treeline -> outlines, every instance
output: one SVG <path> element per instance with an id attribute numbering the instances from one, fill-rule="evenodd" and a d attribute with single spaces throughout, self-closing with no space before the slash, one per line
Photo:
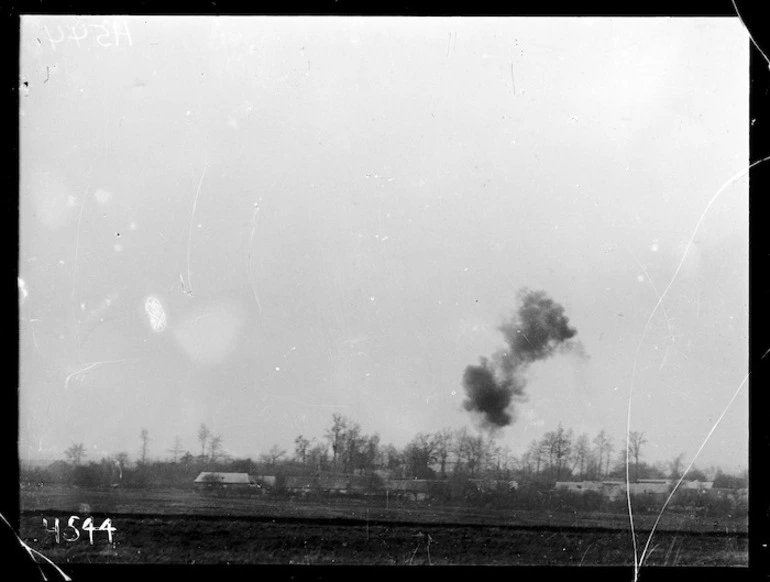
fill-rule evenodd
<path id="1" fill-rule="evenodd" d="M 287 457 L 293 462 L 323 470 L 350 472 L 364 472 L 375 469 L 385 470 L 394 478 L 417 479 L 444 479 L 452 475 L 462 475 L 473 478 L 544 482 L 614 479 L 625 480 L 627 463 L 626 440 L 617 442 L 603 429 L 593 436 L 585 433 L 577 435 L 560 425 L 553 431 L 546 432 L 541 439 L 532 441 L 522 455 L 515 457 L 508 446 L 502 445 L 491 436 L 471 433 L 466 427 L 456 430 L 445 428 L 433 433 L 418 433 L 401 449 L 389 444 L 381 444 L 378 435 L 365 435 L 358 424 L 339 414 L 334 414 L 322 440 L 309 440 L 301 435 L 296 438 L 293 457 Z M 646 463 L 644 459 L 647 440 L 643 432 L 631 431 L 628 437 L 628 471 L 630 480 L 647 479 L 678 479 L 686 468 L 685 455 L 681 454 L 667 462 Z M 715 467 L 710 471 L 715 487 L 734 488 L 747 487 L 747 471 L 739 476 L 727 475 Z M 687 480 L 709 481 L 705 472 L 693 466 L 686 475 Z M 282 450 L 279 458 L 285 458 L 287 452 Z"/>
<path id="2" fill-rule="evenodd" d="M 190 486 L 200 471 L 244 472 L 253 475 L 298 475 L 320 472 L 366 475 L 377 474 L 380 478 L 443 480 L 452 478 L 515 481 L 521 484 L 536 483 L 548 489 L 556 482 L 606 479 L 626 480 L 626 438 L 617 443 L 603 430 L 592 436 L 584 433 L 577 435 L 561 426 L 532 441 L 524 453 L 518 457 L 489 435 L 445 428 L 433 433 L 418 433 L 402 448 L 382 443 L 378 434 L 366 434 L 358 423 L 340 414 L 334 414 L 322 438 L 309 438 L 299 434 L 294 440 L 294 450 L 289 452 L 276 445 L 255 459 L 234 459 L 225 450 L 223 437 L 201 424 L 196 435 L 198 446 L 194 452 L 183 448 L 181 438 L 177 437 L 165 460 L 151 460 L 149 453 L 151 438 L 146 428 L 140 432 L 140 445 L 135 461 L 125 452 L 94 461 L 88 461 L 85 445 L 76 442 L 65 453 L 66 461 L 57 461 L 44 468 L 22 468 L 22 480 L 31 483 L 59 482 L 87 486 Z M 629 436 L 628 471 L 631 480 L 657 478 L 678 479 L 686 468 L 683 454 L 665 463 L 648 463 L 644 461 L 646 438 L 643 432 L 631 432 Z M 747 488 L 747 472 L 740 476 L 728 475 L 714 468 L 711 472 L 715 488 Z M 686 479 L 706 481 L 707 477 L 702 470 L 690 469 Z"/>

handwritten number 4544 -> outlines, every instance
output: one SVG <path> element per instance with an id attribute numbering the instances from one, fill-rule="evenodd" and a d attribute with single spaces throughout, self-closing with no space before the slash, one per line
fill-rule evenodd
<path id="1" fill-rule="evenodd" d="M 53 51 L 56 51 L 56 45 L 73 39 L 80 49 L 80 43 L 88 37 L 90 32 L 94 38 L 94 42 L 103 47 L 120 46 L 122 36 L 127 41 L 128 45 L 132 47 L 132 38 L 126 22 L 121 20 L 117 20 L 112 23 L 112 30 L 105 24 L 91 24 L 87 25 L 79 22 L 74 26 L 69 27 L 71 34 L 67 36 L 61 25 L 57 25 L 58 33 L 58 37 L 55 39 L 50 30 L 46 24 L 44 28 Z M 114 45 L 111 40 L 114 36 Z"/>
<path id="2" fill-rule="evenodd" d="M 59 518 L 54 518 L 53 527 L 49 527 L 48 520 L 43 517 L 43 525 L 46 531 L 55 535 L 56 543 L 61 543 L 62 538 L 67 542 L 76 542 L 80 537 L 81 534 L 74 522 L 81 520 L 79 516 L 70 516 L 67 522 L 67 526 L 61 529 Z M 88 532 L 89 536 L 90 544 L 94 545 L 94 531 L 105 531 L 111 544 L 113 540 L 113 533 L 117 530 L 113 527 L 110 518 L 105 519 L 97 529 L 91 517 L 87 517 L 81 525 L 81 529 Z M 72 533 L 68 534 L 68 530 L 72 530 Z"/>

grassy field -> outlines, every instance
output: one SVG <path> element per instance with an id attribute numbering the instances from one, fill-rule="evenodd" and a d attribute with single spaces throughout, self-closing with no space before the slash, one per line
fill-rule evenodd
<path id="1" fill-rule="evenodd" d="M 189 490 L 92 490 L 63 487 L 45 487 L 21 492 L 21 534 L 26 543 L 59 563 L 138 563 L 383 564 L 631 565 L 632 547 L 627 516 L 595 513 L 550 513 L 516 510 L 496 510 L 409 503 L 375 503 L 357 499 L 331 499 L 321 503 L 269 497 L 216 497 Z M 699 520 L 681 515 L 666 514 L 653 541 L 649 565 L 718 566 L 747 566 L 747 518 Z M 97 526 L 108 516 L 116 530 L 112 545 L 103 531 L 96 533 L 93 547 L 84 537 L 77 541 L 56 543 L 53 534 L 45 532 L 41 518 L 60 517 L 63 528 L 69 515 L 85 516 L 93 513 Z M 635 516 L 635 524 L 643 545 L 655 516 Z"/>

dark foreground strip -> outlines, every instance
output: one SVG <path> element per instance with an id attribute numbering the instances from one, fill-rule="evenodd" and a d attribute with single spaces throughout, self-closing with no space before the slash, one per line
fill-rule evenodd
<path id="1" fill-rule="evenodd" d="M 483 529 L 495 528 L 512 531 L 574 533 L 578 534 L 593 533 L 616 533 L 630 530 L 624 527 L 576 526 L 562 526 L 545 524 L 539 525 L 496 524 L 448 522 L 406 521 L 393 521 L 358 518 L 330 517 L 299 517 L 287 516 L 281 517 L 237 515 L 183 514 L 113 513 L 94 512 L 89 515 L 99 519 L 109 518 L 113 520 L 122 519 L 147 520 L 218 521 L 223 520 L 252 523 L 265 523 L 330 527 L 365 527 L 368 522 L 368 527 L 429 528 L 437 529 L 464 528 Z M 723 538 L 727 537 L 743 539 L 748 538 L 748 532 L 735 531 L 727 532 L 719 530 L 711 531 L 656 529 L 659 534 L 675 534 L 679 536 Z M 72 512 L 64 512 L 59 509 L 45 509 L 41 510 L 21 510 L 21 517 L 36 517 L 41 515 L 52 516 L 68 516 Z M 638 533 L 649 533 L 650 528 L 641 528 L 637 526 L 634 530 Z"/>

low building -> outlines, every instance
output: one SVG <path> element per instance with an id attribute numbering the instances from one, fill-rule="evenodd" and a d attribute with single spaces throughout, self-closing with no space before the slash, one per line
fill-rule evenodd
<path id="1" fill-rule="evenodd" d="M 598 493 L 602 493 L 603 485 L 601 482 L 589 481 L 582 481 L 578 482 L 556 482 L 555 488 L 578 493 L 583 493 L 587 491 L 593 491 Z"/>
<path id="2" fill-rule="evenodd" d="M 264 491 L 275 488 L 276 484 L 276 475 L 255 475 L 253 478 L 256 484 L 257 488 Z"/>
<path id="3" fill-rule="evenodd" d="M 426 500 L 428 497 L 430 481 L 422 479 L 397 479 L 386 482 L 386 491 L 391 495 L 406 497 L 412 498 L 417 501 Z"/>
<path id="4" fill-rule="evenodd" d="M 257 487 L 255 480 L 250 477 L 247 473 L 207 472 L 201 472 L 194 481 L 195 486 L 204 489 L 252 490 Z"/>
<path id="5" fill-rule="evenodd" d="M 661 479 L 657 480 L 649 479 L 644 479 L 630 484 L 630 491 L 632 495 L 638 495 L 642 494 L 649 495 L 665 495 L 669 494 L 672 488 L 671 481 L 667 479 Z"/>
<path id="6" fill-rule="evenodd" d="M 325 493 L 347 494 L 351 489 L 351 476 L 345 475 L 323 474 L 318 476 L 318 489 Z"/>
<path id="7" fill-rule="evenodd" d="M 290 492 L 297 493 L 307 493 L 314 492 L 326 494 L 356 494 L 368 492 L 371 477 L 363 475 L 326 473 L 319 472 L 311 475 L 287 476 L 285 482 L 286 489 Z"/>
<path id="8" fill-rule="evenodd" d="M 705 491 L 713 489 L 713 482 L 704 482 L 696 480 L 690 481 L 683 481 L 680 487 L 684 489 Z"/>
<path id="9" fill-rule="evenodd" d="M 607 497 L 611 501 L 616 501 L 616 500 L 626 496 L 627 490 L 625 481 L 602 481 L 602 486 L 601 493 Z"/>
<path id="10" fill-rule="evenodd" d="M 318 490 L 318 481 L 317 477 L 310 475 L 303 475 L 301 476 L 286 476 L 284 482 L 286 490 L 291 493 L 302 494 L 307 494 Z"/>
<path id="11" fill-rule="evenodd" d="M 518 482 L 493 479 L 469 479 L 469 482 L 475 486 L 477 491 L 482 493 L 501 492 L 507 492 L 515 490 L 518 488 Z"/>
<path id="12" fill-rule="evenodd" d="M 612 501 L 617 499 L 626 495 L 627 488 L 625 481 L 583 481 L 581 482 L 557 482 L 554 488 L 580 493 L 584 493 L 588 491 L 592 491 L 600 494 Z M 644 479 L 630 484 L 629 489 L 632 495 L 648 494 L 657 495 L 661 495 L 668 494 L 671 489 L 671 480 Z"/>

